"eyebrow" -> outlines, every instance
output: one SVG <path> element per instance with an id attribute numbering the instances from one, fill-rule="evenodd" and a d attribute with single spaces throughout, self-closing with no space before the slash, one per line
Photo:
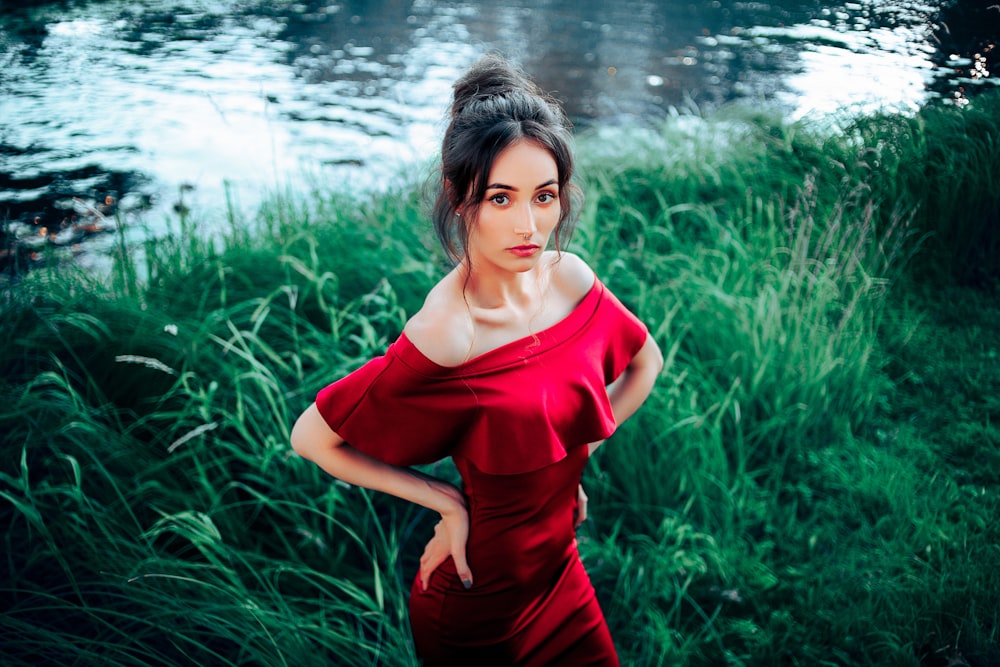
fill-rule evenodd
<path id="1" fill-rule="evenodd" d="M 494 183 L 487 186 L 487 190 L 499 189 L 500 190 L 519 191 L 516 187 L 500 183 Z M 534 190 L 539 190 L 553 185 L 557 185 L 559 183 L 555 178 L 548 181 L 537 186 Z"/>

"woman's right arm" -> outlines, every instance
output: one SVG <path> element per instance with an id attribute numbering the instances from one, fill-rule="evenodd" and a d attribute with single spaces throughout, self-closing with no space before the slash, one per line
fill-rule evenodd
<path id="1" fill-rule="evenodd" d="M 327 424 L 314 402 L 296 421 L 291 434 L 291 444 L 298 454 L 316 464 L 330 475 L 350 484 L 386 493 L 417 504 L 437 512 L 441 515 L 443 533 L 460 578 L 467 587 L 471 586 L 472 574 L 466 561 L 465 550 L 469 527 L 467 508 L 463 494 L 455 486 L 412 469 L 386 464 L 350 446 Z"/>

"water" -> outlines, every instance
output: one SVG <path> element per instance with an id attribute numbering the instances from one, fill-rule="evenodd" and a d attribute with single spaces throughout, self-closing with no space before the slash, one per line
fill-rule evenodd
<path id="1" fill-rule="evenodd" d="M 0 215 L 12 223 L 6 244 L 17 236 L 26 247 L 55 242 L 87 249 L 103 236 L 81 230 L 80 223 L 113 226 L 112 209 L 125 221 L 142 220 L 142 234 L 157 234 L 183 210 L 209 225 L 220 223 L 227 198 L 238 211 L 251 210 L 264 192 L 285 187 L 304 188 L 314 181 L 368 189 L 427 162 L 439 141 L 452 81 L 481 53 L 493 47 L 515 56 L 544 88 L 555 91 L 578 127 L 656 120 L 679 110 L 704 110 L 737 100 L 772 106 L 790 117 L 869 112 L 881 108 L 912 110 L 938 96 L 962 105 L 974 91 L 995 84 L 1000 13 L 987 2 L 853 0 L 849 2 L 663 2 L 575 0 L 495 0 L 490 3 L 378 0 L 372 2 L 213 0 L 73 0 L 1 4 L 0 23 Z"/>

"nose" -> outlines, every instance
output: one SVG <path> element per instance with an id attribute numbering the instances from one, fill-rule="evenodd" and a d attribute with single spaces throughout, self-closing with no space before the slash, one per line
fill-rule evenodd
<path id="1" fill-rule="evenodd" d="M 529 236 L 538 230 L 535 221 L 535 213 L 530 203 L 523 207 L 517 218 L 516 225 L 514 229 L 514 234 L 522 236 Z"/>

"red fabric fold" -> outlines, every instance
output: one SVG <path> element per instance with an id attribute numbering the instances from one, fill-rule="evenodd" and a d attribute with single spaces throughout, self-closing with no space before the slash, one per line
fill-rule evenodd
<path id="1" fill-rule="evenodd" d="M 565 458 L 568 449 L 610 436 L 616 426 L 605 386 L 618 377 L 646 340 L 647 329 L 599 280 L 566 318 L 539 333 L 493 349 L 457 367 L 443 367 L 425 357 L 403 333 L 383 355 L 317 393 L 316 404 L 330 427 L 354 447 L 387 463 L 406 466 L 433 462 L 449 456 L 470 461 L 477 469 L 490 474 L 516 474 L 536 470 Z"/>

